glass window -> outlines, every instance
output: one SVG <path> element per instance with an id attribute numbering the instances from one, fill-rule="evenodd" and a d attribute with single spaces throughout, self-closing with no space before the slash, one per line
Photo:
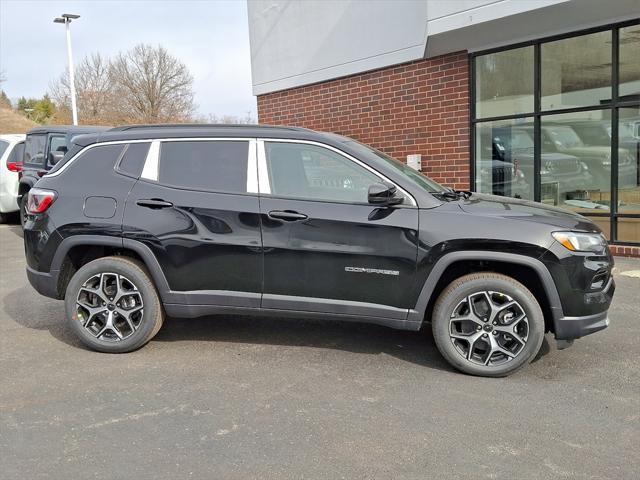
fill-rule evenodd
<path id="1" fill-rule="evenodd" d="M 417 171 L 398 160 L 388 155 L 365 144 L 354 141 L 345 142 L 353 149 L 357 150 L 357 157 L 364 160 L 369 159 L 373 161 L 383 160 L 387 165 L 392 167 L 410 179 L 420 187 L 430 193 L 440 193 L 444 191 L 444 187 L 422 173 Z"/>
<path id="2" fill-rule="evenodd" d="M 26 141 L 24 162 L 26 163 L 39 164 L 44 166 L 45 161 L 45 157 L 46 135 L 37 134 L 35 135 L 27 135 Z"/>
<path id="3" fill-rule="evenodd" d="M 608 213 L 610 209 L 611 154 L 610 121 L 603 117 L 609 114 L 609 110 L 603 111 L 595 111 L 544 116 L 541 120 L 541 176 L 542 180 L 541 201 L 584 213 L 595 212 Z"/>
<path id="4" fill-rule="evenodd" d="M 159 182 L 180 188 L 235 193 L 246 193 L 247 177 L 248 142 L 244 141 L 180 141 L 162 143 L 161 147 L 159 173 Z"/>
<path id="5" fill-rule="evenodd" d="M 544 110 L 596 105 L 611 101 L 611 45 L 612 31 L 606 31 L 574 37 L 542 44 L 541 49 L 541 88 L 542 92 L 541 105 Z"/>
<path id="6" fill-rule="evenodd" d="M 10 143 L 0 140 L 0 157 L 2 157 L 2 156 L 8 147 Z"/>
<path id="7" fill-rule="evenodd" d="M 640 107 L 634 108 L 620 108 L 619 111 L 618 145 L 619 149 L 618 155 L 618 213 L 627 213 L 640 214 Z"/>
<path id="8" fill-rule="evenodd" d="M 617 221 L 617 234 L 618 240 L 626 242 L 640 242 L 640 218 L 628 218 L 620 217 Z"/>
<path id="9" fill-rule="evenodd" d="M 479 56 L 475 60 L 476 117 L 481 118 L 533 112 L 534 107 L 534 47 L 530 46 Z"/>
<path id="10" fill-rule="evenodd" d="M 65 136 L 52 136 L 50 142 L 50 152 L 57 152 L 66 153 L 67 149 L 66 139 Z"/>
<path id="11" fill-rule="evenodd" d="M 619 95 L 622 100 L 636 100 L 640 99 L 640 25 L 634 25 L 620 29 L 619 44 Z"/>
<path id="12" fill-rule="evenodd" d="M 49 155 L 49 164 L 54 165 L 59 162 L 67 151 L 66 136 L 53 136 L 50 138 Z"/>
<path id="13" fill-rule="evenodd" d="M 119 171 L 137 178 L 140 176 L 151 143 L 143 142 L 145 143 L 135 143 L 129 144 L 118 166 Z"/>
<path id="14" fill-rule="evenodd" d="M 11 152 L 7 161 L 10 162 L 15 162 L 22 163 L 23 161 L 24 154 L 25 148 L 25 142 L 21 142 L 17 144 L 16 144 Z"/>
<path id="15" fill-rule="evenodd" d="M 371 185 L 380 181 L 378 176 L 347 158 L 329 149 L 309 144 L 267 142 L 265 146 L 267 163 L 272 195 L 315 200 L 368 203 L 368 189 Z"/>
<path id="16" fill-rule="evenodd" d="M 532 200 L 534 199 L 534 140 L 533 119 L 523 119 L 487 122 L 476 124 L 476 187 L 479 192 Z"/>

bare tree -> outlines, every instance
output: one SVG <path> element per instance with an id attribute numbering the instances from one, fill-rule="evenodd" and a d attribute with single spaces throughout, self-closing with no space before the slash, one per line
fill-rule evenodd
<path id="1" fill-rule="evenodd" d="M 79 117 L 82 123 L 111 123 L 114 113 L 118 108 L 116 100 L 114 84 L 110 75 L 110 61 L 98 53 L 94 53 L 84 58 L 75 70 L 75 79 Z M 51 95 L 57 105 L 67 111 L 70 104 L 70 90 L 68 73 L 64 73 L 54 82 L 50 86 Z"/>
<path id="2" fill-rule="evenodd" d="M 193 78 L 184 64 L 170 54 L 161 46 L 156 47 L 140 44 L 124 54 L 120 53 L 112 62 L 110 71 L 119 101 L 120 110 L 123 118 L 117 119 L 122 122 L 140 121 L 146 123 L 153 123 L 175 121 L 187 121 L 192 117 L 195 107 L 193 100 L 194 96 L 192 88 Z"/>

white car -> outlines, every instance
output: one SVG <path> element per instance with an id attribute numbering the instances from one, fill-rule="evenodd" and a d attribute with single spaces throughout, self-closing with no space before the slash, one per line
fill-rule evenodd
<path id="1" fill-rule="evenodd" d="M 4 134 L 0 136 L 0 223 L 5 223 L 10 213 L 18 211 L 19 209 L 17 201 L 18 193 L 19 171 L 21 170 L 25 143 L 25 135 L 21 134 Z"/>

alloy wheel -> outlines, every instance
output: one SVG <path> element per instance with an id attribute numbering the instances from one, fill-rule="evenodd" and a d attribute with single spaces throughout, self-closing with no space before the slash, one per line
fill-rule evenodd
<path id="1" fill-rule="evenodd" d="M 120 274 L 107 272 L 96 274 L 83 283 L 79 290 L 76 300 L 76 318 L 91 335 L 100 340 L 112 342 L 119 342 L 133 335 L 141 324 L 144 312 L 144 306 L 141 294 L 136 285 L 128 278 Z"/>
<path id="2" fill-rule="evenodd" d="M 511 297 L 503 293 L 494 291 L 480 291 L 469 295 L 457 304 L 450 317 L 449 324 L 449 336 L 458 353 L 468 361 L 477 365 L 490 366 L 501 365 L 512 361 L 524 350 L 529 334 L 529 322 L 525 311 L 520 304 Z"/>

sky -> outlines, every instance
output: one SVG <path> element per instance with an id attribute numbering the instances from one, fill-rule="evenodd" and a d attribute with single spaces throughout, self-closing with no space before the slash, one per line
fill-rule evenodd
<path id="1" fill-rule="evenodd" d="M 1 87 L 13 101 L 21 96 L 40 97 L 47 92 L 50 82 L 60 76 L 67 68 L 66 45 L 64 25 L 53 23 L 53 18 L 64 13 L 77 13 L 82 17 L 71 24 L 73 55 L 76 64 L 86 55 L 96 52 L 109 56 L 129 49 L 140 43 L 163 46 L 187 66 L 194 78 L 195 101 L 200 115 L 232 115 L 245 117 L 249 111 L 256 119 L 256 101 L 251 92 L 251 77 L 248 26 L 245 0 L 0 0 L 0 70 L 6 79 Z"/>

